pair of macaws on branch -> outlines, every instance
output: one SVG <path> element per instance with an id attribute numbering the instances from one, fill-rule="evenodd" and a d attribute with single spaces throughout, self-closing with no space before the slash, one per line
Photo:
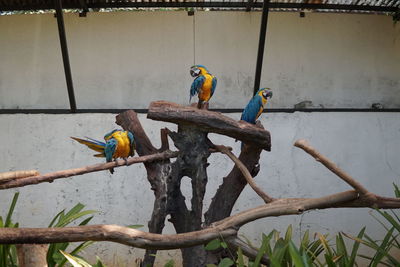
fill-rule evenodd
<path id="1" fill-rule="evenodd" d="M 136 141 L 132 132 L 120 130 L 114 130 L 104 136 L 105 142 L 100 141 L 90 138 L 83 139 L 74 137 L 71 138 L 99 153 L 94 155 L 96 157 L 105 157 L 107 162 L 120 158 L 126 159 L 130 156 L 134 156 L 136 147 Z M 197 107 L 199 108 L 208 107 L 208 103 L 215 91 L 217 83 L 216 77 L 209 73 L 206 67 L 202 65 L 196 65 L 191 67 L 190 72 L 191 76 L 195 78 L 190 89 L 190 99 L 197 94 L 199 99 Z M 240 119 L 254 124 L 261 114 L 265 105 L 272 96 L 272 91 L 267 88 L 261 88 L 250 101 L 245 108 Z M 114 169 L 110 169 L 110 173 L 114 173 Z"/>
<path id="2" fill-rule="evenodd" d="M 210 73 L 205 66 L 201 65 L 195 65 L 191 67 L 190 72 L 191 76 L 195 78 L 191 86 L 190 91 L 190 103 L 191 98 L 197 94 L 199 99 L 198 104 L 198 108 L 202 108 L 205 104 L 208 105 L 209 100 L 213 95 L 215 91 L 217 83 L 217 78 Z M 263 111 L 264 107 L 268 101 L 272 96 L 272 91 L 268 88 L 261 88 L 249 102 L 245 108 L 242 114 L 241 119 L 250 123 L 254 124 Z"/>

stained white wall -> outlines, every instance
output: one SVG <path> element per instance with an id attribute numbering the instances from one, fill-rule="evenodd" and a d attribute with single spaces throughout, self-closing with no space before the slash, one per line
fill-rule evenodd
<path id="1" fill-rule="evenodd" d="M 84 19 L 75 14 L 65 14 L 65 20 L 72 72 L 78 108 L 147 108 L 149 102 L 155 99 L 164 99 L 184 104 L 188 102 L 188 89 L 192 81 L 188 71 L 194 62 L 208 66 L 209 70 L 218 77 L 217 91 L 211 102 L 213 108 L 243 108 L 252 94 L 258 43 L 260 18 L 260 12 L 196 12 L 194 16 L 187 16 L 187 12 L 114 12 L 110 13 L 89 13 Z M 393 24 L 391 16 L 375 15 L 324 14 L 307 13 L 305 19 L 294 13 L 270 13 L 261 86 L 274 89 L 274 100 L 270 106 L 276 108 L 292 108 L 294 104 L 306 100 L 313 101 L 314 107 L 367 108 L 378 101 L 388 108 L 400 108 L 400 97 L 397 91 L 400 85 L 400 26 Z M 39 15 L 0 16 L 0 108 L 69 108 L 57 29 L 56 20 L 51 14 Z"/>
<path id="2" fill-rule="evenodd" d="M 117 12 L 113 13 L 89 13 L 85 19 L 75 14 L 66 14 L 65 19 L 72 71 L 78 108 L 147 108 L 150 101 L 164 99 L 186 105 L 191 78 L 187 70 L 194 62 L 207 65 L 219 80 L 217 91 L 211 102 L 211 108 L 242 108 L 251 96 L 257 49 L 260 13 L 228 12 L 198 12 L 190 18 L 185 12 Z M 315 106 L 366 108 L 377 101 L 389 108 L 400 108 L 399 84 L 400 80 L 400 26 L 393 24 L 390 17 L 373 15 L 306 14 L 305 18 L 289 13 L 271 13 L 269 23 L 261 85 L 274 89 L 274 96 L 269 107 L 291 107 L 300 101 L 311 100 Z M 297 138 L 304 138 L 375 193 L 392 195 L 392 182 L 398 182 L 400 171 L 396 153 L 400 148 L 400 122 L 398 113 L 276 113 L 263 115 L 262 121 L 272 135 L 272 153 L 263 152 L 261 159 L 261 170 L 256 182 L 274 197 L 304 197 L 317 196 L 349 189 L 346 185 L 304 153 L 292 145 Z M 69 108 L 55 18 L 51 14 L 0 16 L 0 108 Z M 144 166 L 119 167 L 113 177 L 107 172 L 96 173 L 18 189 L 21 193 L 14 220 L 20 222 L 22 226 L 47 226 L 51 218 L 60 210 L 81 202 L 91 209 L 100 210 L 92 223 L 147 224 L 152 206 L 153 195 L 145 176 Z M 101 138 L 106 132 L 116 127 L 114 114 L 38 115 L 0 115 L 0 171 L 36 169 L 43 173 L 95 163 L 102 160 L 91 157 L 92 152 L 71 140 L 69 136 Z M 252 223 L 243 228 L 243 233 L 251 239 L 259 238 L 261 232 L 268 232 L 275 227 L 283 231 L 292 222 L 297 235 L 306 230 L 334 233 L 341 230 L 355 234 L 364 224 L 372 235 L 380 236 L 382 229 L 365 210 L 346 209 L 338 211 L 326 210 L 278 219 L 271 218 Z M 88 256 L 99 255 L 116 266 L 132 266 L 132 258 L 141 256 L 143 251 L 105 242 L 88 251 Z M 233 163 L 221 155 L 212 155 L 205 207 Z M 247 187 L 234 208 L 234 213 L 262 204 L 258 196 Z M 141 120 L 152 141 L 159 146 L 159 128 L 166 126 L 175 129 L 174 125 L 150 121 L 140 114 Z M 5 190 L 0 195 L 0 213 L 4 215 L 15 190 Z M 232 146 L 236 154 L 239 149 L 239 142 L 212 134 L 214 142 Z M 165 252 L 164 259 L 173 257 L 175 252 Z M 166 233 L 174 232 L 168 222 Z M 228 114 L 238 119 L 241 114 Z M 190 191 L 186 183 L 185 192 Z"/>
<path id="3" fill-rule="evenodd" d="M 373 192 L 388 196 L 393 196 L 392 182 L 400 183 L 400 166 L 397 155 L 400 148 L 400 121 L 397 113 L 310 113 L 276 114 L 263 114 L 262 122 L 272 135 L 272 151 L 261 153 L 261 170 L 255 182 L 274 197 L 315 197 L 350 189 L 347 185 L 301 150 L 292 146 L 295 140 L 305 138 L 322 153 L 330 158 Z M 70 208 L 78 202 L 84 203 L 88 209 L 99 210 L 92 223 L 117 224 L 121 225 L 140 224 L 146 225 L 150 218 L 154 196 L 146 179 L 145 168 L 141 165 L 117 168 L 113 176 L 106 171 L 70 178 L 57 180 L 50 184 L 33 185 L 17 189 L 3 190 L 0 195 L 0 215 L 4 216 L 15 191 L 22 192 L 13 219 L 25 227 L 45 227 L 57 212 L 65 208 Z M 69 138 L 71 136 L 101 138 L 104 133 L 116 127 L 114 114 L 44 115 L 19 115 L 0 115 L 0 146 L 1 152 L 0 171 L 7 171 L 25 169 L 37 169 L 42 173 L 71 168 L 102 162 L 102 159 L 92 157 L 93 152 Z M 308 212 L 300 216 L 262 219 L 243 227 L 241 232 L 256 243 L 262 232 L 267 233 L 273 229 L 284 230 L 289 224 L 293 224 L 297 236 L 309 228 L 311 232 L 333 233 L 340 231 L 355 234 L 365 225 L 369 234 L 378 238 L 382 236 L 383 229 L 371 216 L 368 209 L 340 209 Z M 98 255 L 115 266 L 132 266 L 132 260 L 142 255 L 143 251 L 109 243 L 95 244 L 86 256 Z M 213 195 L 233 164 L 224 155 L 214 154 L 209 158 L 209 182 L 205 199 L 206 210 Z M 166 126 L 175 131 L 175 125 L 147 120 L 144 115 L 139 115 L 140 119 L 147 133 L 154 144 L 159 147 L 159 129 Z M 250 188 L 246 188 L 234 208 L 233 213 L 261 205 L 262 201 Z M 240 144 L 232 139 L 213 134 L 210 138 L 216 143 L 232 146 L 235 154 L 239 153 Z M 161 261 L 175 256 L 174 252 L 165 252 Z M 171 225 L 168 221 L 165 233 L 174 233 Z M 188 197 L 189 184 L 184 182 L 184 192 Z M 231 117 L 238 119 L 241 114 L 230 114 Z"/>

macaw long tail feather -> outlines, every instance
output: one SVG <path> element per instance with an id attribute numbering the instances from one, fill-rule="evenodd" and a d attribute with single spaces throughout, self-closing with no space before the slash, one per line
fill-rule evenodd
<path id="1" fill-rule="evenodd" d="M 92 139 L 90 140 L 80 139 L 82 138 L 70 137 L 80 143 L 85 145 L 89 147 L 91 149 L 97 152 L 104 153 L 105 145 L 107 145 L 103 142 Z"/>

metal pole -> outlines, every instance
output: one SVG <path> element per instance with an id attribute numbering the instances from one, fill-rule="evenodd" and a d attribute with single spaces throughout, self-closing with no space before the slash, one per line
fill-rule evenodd
<path id="1" fill-rule="evenodd" d="M 261 73 L 262 69 L 264 50 L 265 45 L 265 41 L 267 26 L 268 19 L 269 9 L 270 0 L 264 0 L 263 3 L 263 7 L 261 23 L 260 30 L 259 43 L 257 59 L 256 70 L 255 74 L 254 91 L 254 95 L 259 90 L 260 86 Z"/>
<path id="2" fill-rule="evenodd" d="M 61 0 L 55 0 L 56 12 L 58 26 L 59 36 L 62 54 L 64 67 L 65 75 L 67 86 L 70 105 L 71 112 L 76 112 L 76 103 L 75 99 L 74 92 L 72 77 L 70 65 L 68 52 L 67 43 L 64 24 L 62 9 L 62 5 Z"/>

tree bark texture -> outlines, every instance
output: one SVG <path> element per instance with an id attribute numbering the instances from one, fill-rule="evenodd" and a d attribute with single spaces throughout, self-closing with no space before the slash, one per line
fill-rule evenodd
<path id="1" fill-rule="evenodd" d="M 207 160 L 210 154 L 210 148 L 214 147 L 207 137 L 208 132 L 221 133 L 250 143 L 244 149 L 239 158 L 254 177 L 259 171 L 258 161 L 261 151 L 270 149 L 270 137 L 269 132 L 258 126 L 236 121 L 219 113 L 202 110 L 192 107 L 186 107 L 164 101 L 152 102 L 149 109 L 148 118 L 176 123 L 179 131 L 173 132 L 165 129 L 161 130 L 162 148 L 169 147 L 166 138 L 166 133 L 172 140 L 180 152 L 174 164 L 169 161 L 161 162 L 145 163 L 149 181 L 155 194 L 155 202 L 152 217 L 148 225 L 150 233 L 161 233 L 164 226 L 164 221 L 167 215 L 171 215 L 170 221 L 174 226 L 177 233 L 193 232 L 230 215 L 233 206 L 241 192 L 247 183 L 241 171 L 235 166 L 225 179 L 214 197 L 211 205 L 206 214 L 206 220 L 203 226 L 203 202 L 207 181 Z M 141 126 L 136 114 L 132 111 L 127 111 L 117 116 L 117 123 L 134 134 L 138 144 L 137 149 L 140 156 L 161 151 L 154 148 Z M 182 248 L 183 265 L 192 267 L 203 266 L 210 262 L 215 263 L 221 255 L 205 251 L 202 246 Z M 187 207 L 181 188 L 181 182 L 184 177 L 191 178 L 192 192 L 191 207 Z M 154 250 L 148 250 L 143 262 L 143 266 L 154 264 Z"/>
<path id="2" fill-rule="evenodd" d="M 161 234 L 164 227 L 167 214 L 167 184 L 171 174 L 171 165 L 170 160 L 166 160 L 162 161 L 145 163 L 145 167 L 147 172 L 147 178 L 150 183 L 151 188 L 154 192 L 155 197 L 151 219 L 148 223 L 149 232 L 154 233 Z M 130 110 L 118 115 L 115 122 L 120 125 L 125 129 L 133 133 L 137 142 L 137 153 L 141 156 L 153 154 L 168 149 L 168 141 L 165 130 L 161 130 L 161 137 L 162 145 L 160 149 L 158 150 L 154 147 L 144 130 L 135 112 Z M 147 249 L 141 266 L 153 266 L 157 250 Z"/>
<path id="3" fill-rule="evenodd" d="M 47 255 L 48 245 L 46 244 L 17 244 L 16 247 L 17 248 L 18 264 L 19 267 L 47 267 Z"/>
<path id="4" fill-rule="evenodd" d="M 188 125 L 201 131 L 222 134 L 253 145 L 261 148 L 270 151 L 271 147 L 271 140 L 270 133 L 266 130 L 244 121 L 237 121 L 218 112 L 209 111 L 204 109 L 199 109 L 189 106 L 183 106 L 173 103 L 165 101 L 155 101 L 150 104 L 147 118 L 155 120 L 170 122 L 180 125 Z"/>

